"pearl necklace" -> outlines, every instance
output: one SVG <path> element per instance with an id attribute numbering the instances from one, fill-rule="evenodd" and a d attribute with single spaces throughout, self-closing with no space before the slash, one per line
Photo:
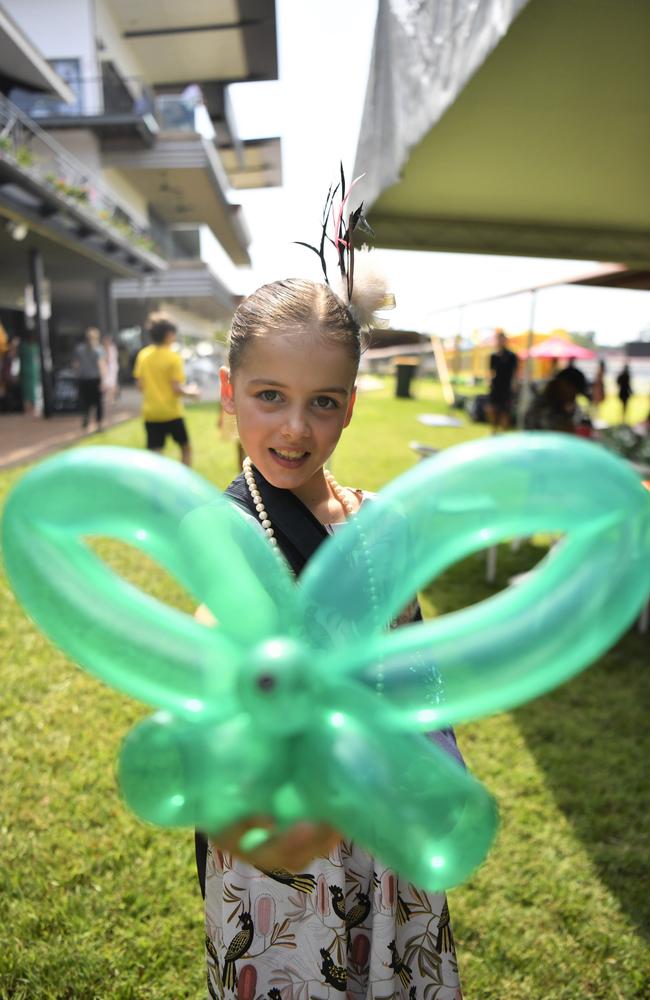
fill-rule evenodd
<path id="1" fill-rule="evenodd" d="M 259 520 L 271 545 L 277 549 L 278 543 L 270 518 L 266 510 L 254 476 L 251 458 L 247 456 L 243 462 L 243 474 Z M 334 498 L 339 502 L 347 519 L 354 515 L 355 510 L 351 501 L 344 490 L 337 482 L 329 470 L 323 469 L 324 476 Z"/>
<path id="2" fill-rule="evenodd" d="M 244 460 L 242 465 L 244 477 L 259 520 L 271 545 L 280 556 L 280 552 L 273 527 L 255 480 L 251 459 L 247 456 Z M 373 567 L 365 535 L 360 529 L 359 523 L 355 519 L 355 524 L 366 566 L 369 594 L 373 611 L 373 616 L 377 623 L 377 604 L 378 592 Z M 323 469 L 324 476 L 333 496 L 340 504 L 347 520 L 352 519 L 356 511 L 352 502 L 346 492 L 338 483 L 329 470 Z M 376 667 L 376 676 L 375 685 L 377 694 L 382 695 L 384 690 L 384 681 L 383 664 L 381 660 Z"/>

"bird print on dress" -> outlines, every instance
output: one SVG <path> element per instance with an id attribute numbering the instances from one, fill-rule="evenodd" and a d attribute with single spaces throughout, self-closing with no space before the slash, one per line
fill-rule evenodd
<path id="1" fill-rule="evenodd" d="M 356 894 L 355 899 L 358 901 L 346 913 L 345 908 L 345 902 L 342 890 L 337 886 L 329 886 L 333 909 L 336 915 L 345 922 L 348 931 L 355 927 L 360 926 L 365 920 L 369 914 L 371 905 L 368 894 L 360 891 Z"/>
<path id="2" fill-rule="evenodd" d="M 396 912 L 395 912 L 397 923 L 401 926 L 405 924 L 411 917 L 411 911 L 408 905 L 402 897 L 398 889 L 397 894 Z"/>
<path id="3" fill-rule="evenodd" d="M 446 897 L 445 899 L 438 923 L 438 931 L 436 943 L 436 949 L 440 955 L 441 952 L 454 952 L 453 937 L 450 922 L 450 916 Z"/>
<path id="4" fill-rule="evenodd" d="M 254 935 L 254 926 L 250 912 L 242 912 L 238 918 L 238 922 L 242 928 L 232 939 L 225 956 L 223 972 L 223 984 L 226 989 L 235 989 L 237 985 L 237 976 L 235 962 L 243 957 L 249 951 Z"/>
<path id="5" fill-rule="evenodd" d="M 258 865 L 256 868 L 268 877 L 301 893 L 310 894 L 314 892 L 316 883 L 314 876 L 308 873 L 296 874 L 284 868 L 278 867 L 270 869 L 263 868 Z"/>
<path id="6" fill-rule="evenodd" d="M 412 977 L 412 971 L 410 966 L 405 963 L 399 955 L 396 946 L 394 939 L 387 945 L 391 952 L 392 958 L 389 964 L 390 968 L 398 975 L 403 986 L 408 987 Z"/>
<path id="7" fill-rule="evenodd" d="M 341 992 L 345 992 L 347 987 L 347 970 L 343 967 L 336 965 L 333 961 L 329 951 L 321 947 L 320 952 L 323 961 L 321 967 L 321 972 L 326 982 Z"/>
<path id="8" fill-rule="evenodd" d="M 209 995 L 212 1000 L 222 1000 L 223 996 L 223 987 L 220 972 L 220 959 L 217 951 L 210 937 L 206 934 L 205 939 L 206 950 L 209 957 L 207 972 L 207 986 Z M 214 974 L 219 992 L 213 987 L 211 979 L 211 967 L 214 971 Z"/>
<path id="9" fill-rule="evenodd" d="M 282 1000 L 282 996 L 280 991 L 277 987 L 273 987 L 268 991 L 267 996 L 268 1000 Z"/>

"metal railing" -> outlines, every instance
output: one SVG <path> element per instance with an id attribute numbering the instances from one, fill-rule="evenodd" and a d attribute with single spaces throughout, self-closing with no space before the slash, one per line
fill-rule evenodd
<path id="1" fill-rule="evenodd" d="M 139 117 L 155 114 L 154 93 L 143 79 L 138 77 L 120 77 L 116 74 L 91 77 L 66 75 L 65 82 L 76 97 L 73 102 L 67 103 L 54 95 L 34 93 L 16 87 L 10 94 L 12 102 L 31 117 L 36 119 L 89 117 L 118 114 Z"/>
<path id="2" fill-rule="evenodd" d="M 24 112 L 0 94 L 0 160 L 5 159 L 37 184 L 72 205 L 95 224 L 100 223 L 136 248 L 153 253 L 159 253 L 149 231 L 138 224 L 124 205 L 119 203 L 101 179 L 39 126 Z"/>
<path id="3" fill-rule="evenodd" d="M 155 108 L 157 121 L 161 129 L 171 131 L 185 131 L 199 134 L 209 140 L 214 140 L 216 135 L 215 130 L 206 107 L 203 103 L 197 103 L 194 98 L 186 98 L 181 94 L 162 94 L 155 97 Z"/>
<path id="4" fill-rule="evenodd" d="M 135 118 L 151 117 L 162 130 L 195 132 L 208 139 L 215 139 L 215 131 L 207 109 L 192 86 L 186 93 L 156 95 L 143 79 L 138 77 L 120 77 L 115 73 L 111 75 L 88 77 L 66 75 L 65 81 L 76 97 L 69 105 L 55 95 L 37 94 L 17 87 L 10 95 L 13 103 L 32 118 L 46 122 L 50 119 L 81 119 L 93 117 L 128 116 Z"/>

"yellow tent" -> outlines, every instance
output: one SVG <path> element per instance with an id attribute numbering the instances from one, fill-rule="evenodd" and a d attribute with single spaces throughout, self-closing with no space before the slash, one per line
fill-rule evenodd
<path id="1" fill-rule="evenodd" d="M 457 337 L 447 341 L 444 346 L 445 356 L 449 370 L 461 378 L 482 379 L 489 381 L 490 375 L 489 362 L 490 356 L 494 351 L 494 334 L 491 333 L 470 346 L 466 341 L 464 346 Z M 529 343 L 529 331 L 507 335 L 507 347 L 520 357 L 519 375 L 523 375 L 523 353 L 527 350 Z M 531 378 L 536 379 L 548 378 L 553 370 L 553 359 L 531 359 Z M 548 333 L 532 333 L 532 346 L 552 338 L 560 338 L 570 342 L 571 338 L 566 330 L 558 329 Z M 472 341 L 477 339 L 478 332 L 475 332 Z"/>

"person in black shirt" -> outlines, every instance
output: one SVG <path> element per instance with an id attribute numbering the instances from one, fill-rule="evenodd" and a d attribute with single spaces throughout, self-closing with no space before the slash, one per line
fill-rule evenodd
<path id="1" fill-rule="evenodd" d="M 513 400 L 513 386 L 518 364 L 518 356 L 506 347 L 507 340 L 503 331 L 498 331 L 496 335 L 496 345 L 497 349 L 490 357 L 491 382 L 486 411 L 490 423 L 495 433 L 498 428 L 505 430 L 510 426 L 511 420 Z"/>
<path id="2" fill-rule="evenodd" d="M 625 423 L 626 419 L 626 413 L 628 402 L 633 393 L 631 382 L 630 370 L 629 365 L 625 364 L 623 368 L 617 377 L 618 395 L 622 408 L 622 422 Z"/>

